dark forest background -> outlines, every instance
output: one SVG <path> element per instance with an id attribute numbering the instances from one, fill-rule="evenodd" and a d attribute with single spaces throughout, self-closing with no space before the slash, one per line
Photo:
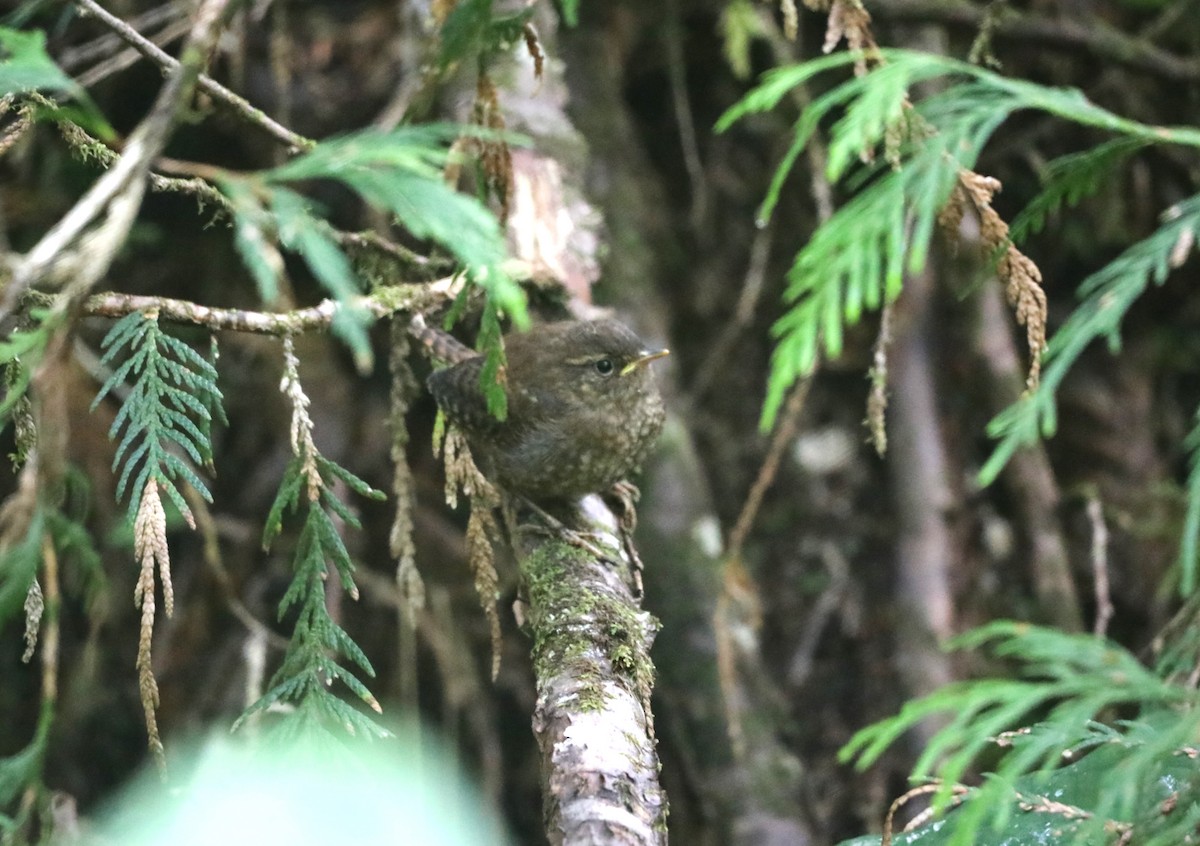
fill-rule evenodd
<path id="1" fill-rule="evenodd" d="M 785 13 L 772 4 L 671 0 L 658 3 L 581 1 L 574 27 L 548 2 L 532 14 L 546 63 L 540 82 L 521 42 L 489 60 L 504 125 L 533 139 L 514 153 L 514 171 L 558 192 L 512 212 L 510 236 L 539 223 L 538 201 L 567 211 L 569 258 L 526 284 L 535 319 L 597 304 L 673 352 L 657 371 L 672 417 L 641 479 L 639 546 L 645 562 L 645 606 L 663 622 L 653 652 L 658 674 L 653 703 L 673 841 L 683 844 L 827 844 L 879 828 L 937 722 L 921 725 L 864 772 L 836 758 L 855 731 L 950 681 L 1009 669 L 971 653 L 943 653 L 941 639 L 1002 617 L 1088 632 L 1102 613 L 1109 637 L 1142 655 L 1178 606 L 1177 560 L 1188 464 L 1183 444 L 1200 399 L 1200 301 L 1194 256 L 1133 304 L 1118 349 L 1092 344 L 1058 391 L 1059 429 L 1051 440 L 1020 453 L 989 488 L 976 479 L 992 448 L 987 422 L 1021 395 L 1029 352 L 986 262 L 962 244 L 940 237 L 923 272 L 910 276 L 890 318 L 888 453 L 878 456 L 864 422 L 879 315 L 869 313 L 785 406 L 774 433 L 759 428 L 776 320 L 791 259 L 848 191 L 823 180 L 820 139 L 798 162 L 770 224 L 756 226 L 757 210 L 810 89 L 717 135 L 712 127 L 765 70 L 822 55 L 828 14 L 800 7 L 794 40 L 785 36 Z M 414 645 L 404 642 L 389 534 L 394 503 L 352 499 L 364 530 L 346 533 L 362 596 L 356 603 L 331 593 L 332 612 L 376 666 L 371 688 L 389 717 L 415 715 L 443 738 L 520 843 L 542 842 L 538 763 L 528 724 L 533 706 L 529 645 L 509 610 L 519 588 L 511 562 L 500 561 L 503 662 L 493 684 L 488 630 L 467 564 L 464 516 L 443 504 L 443 473 L 430 448 L 435 406 L 423 392 L 410 405 L 408 457 L 415 482 L 415 551 L 426 594 Z M 278 339 L 221 332 L 219 370 L 228 423 L 214 427 L 213 502 L 201 533 L 173 526 L 170 536 L 177 611 L 155 628 L 154 669 L 162 695 L 157 720 L 167 746 L 229 723 L 247 706 L 248 648 L 264 649 L 269 673 L 289 632 L 274 611 L 291 577 L 287 542 L 264 554 L 261 529 L 290 453 Z M 428 76 L 440 5 L 393 0 L 280 0 L 244 4 L 215 50 L 207 71 L 295 132 L 318 140 L 370 126 L 471 118 L 478 70 L 468 61 Z M 876 43 L 963 58 L 985 55 L 1003 75 L 1079 89 L 1094 103 L 1144 124 L 1196 125 L 1200 117 L 1200 5 L 1190 0 L 1035 0 L 991 3 L 876 0 L 866 3 Z M 138 610 L 130 600 L 137 574 L 115 489 L 109 426 L 120 405 L 113 398 L 90 410 L 101 381 L 97 345 L 112 321 L 90 316 L 80 324 L 69 380 L 70 459 L 87 484 L 87 523 L 102 553 L 105 588 L 91 594 L 67 571 L 61 620 L 61 687 L 42 780 L 88 815 L 149 761 L 136 671 Z M 1167 147 L 1146 149 L 1021 244 L 1042 272 L 1051 333 L 1076 306 L 1076 284 L 1158 226 L 1162 212 L 1198 190 L 1200 162 Z M 259 309 L 229 230 L 191 196 L 149 192 L 126 244 L 97 289 Z M 295 339 L 319 449 L 380 490 L 392 489 L 387 327 L 372 329 L 377 366 L 361 375 L 343 344 L 323 332 Z M 148 61 L 114 62 L 124 45 L 101 43 L 108 30 L 69 2 L 31 4 L 20 26 L 45 30 L 49 55 L 78 80 L 121 136 L 144 117 L 164 78 Z M 8 249 L 26 251 L 99 175 L 46 123 L 33 126 L 0 156 L 0 199 Z M 1003 183 L 994 208 L 1010 222 L 1038 191 L 1047 161 L 1097 144 L 1105 136 L 1038 113 L 1017 113 L 1003 125 L 975 168 Z M 165 152 L 171 158 L 248 172 L 286 159 L 283 145 L 200 94 Z M 23 662 L 20 614 L 0 629 L 0 756 L 22 749 L 38 720 L 40 673 Z M 173 50 L 189 4 L 114 0 L 104 6 Z M 308 186 L 346 231 L 388 224 L 335 184 Z M 299 263 L 289 266 L 292 305 L 313 305 L 325 294 Z M 414 353 L 411 366 L 422 380 L 430 365 Z M 206 347 L 202 332 L 169 330 Z M 473 341 L 470 314 L 459 333 Z"/>

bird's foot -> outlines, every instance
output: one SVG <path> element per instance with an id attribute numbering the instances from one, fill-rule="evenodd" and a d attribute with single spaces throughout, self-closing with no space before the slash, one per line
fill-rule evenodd
<path id="1" fill-rule="evenodd" d="M 555 516 L 527 498 L 521 497 L 523 507 L 527 508 L 542 521 L 542 525 L 528 524 L 522 525 L 522 530 L 559 538 L 571 545 L 581 549 L 601 560 L 613 562 L 614 552 L 612 548 L 597 542 L 599 535 L 572 529 Z"/>
<path id="2" fill-rule="evenodd" d="M 633 537 L 637 524 L 636 504 L 640 499 L 640 489 L 630 481 L 619 481 L 603 497 L 614 508 L 617 518 L 617 528 L 622 547 L 630 563 L 633 584 L 632 588 L 635 599 L 640 601 L 644 596 L 643 572 L 644 566 L 633 541 Z"/>

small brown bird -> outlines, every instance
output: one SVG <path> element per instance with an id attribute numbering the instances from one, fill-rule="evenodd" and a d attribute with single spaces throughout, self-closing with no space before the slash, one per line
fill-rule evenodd
<path id="1" fill-rule="evenodd" d="M 662 399 L 647 364 L 668 354 L 667 350 L 649 350 L 630 329 L 615 320 L 555 322 L 505 336 L 507 417 L 503 422 L 489 414 L 479 378 L 484 359 L 477 355 L 433 373 L 426 384 L 449 420 L 463 430 L 483 474 L 509 492 L 539 502 L 574 500 L 587 494 L 607 491 L 642 464 L 662 429 L 665 413 Z"/>

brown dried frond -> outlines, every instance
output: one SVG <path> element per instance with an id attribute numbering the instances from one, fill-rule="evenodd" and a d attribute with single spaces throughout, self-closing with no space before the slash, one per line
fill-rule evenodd
<path id="1" fill-rule="evenodd" d="M 528 52 L 534 63 L 534 71 L 536 80 L 540 82 L 543 77 L 545 57 L 536 29 L 532 23 L 527 22 L 524 26 L 522 32 L 525 45 Z"/>
<path id="2" fill-rule="evenodd" d="M 1170 252 L 1168 260 L 1169 266 L 1173 269 L 1180 267 L 1189 257 L 1196 246 L 1195 234 L 1191 228 L 1184 228 L 1180 232 L 1178 237 Z M 1178 206 L 1173 206 L 1165 213 L 1165 219 L 1170 220 L 1177 218 L 1180 213 Z"/>
<path id="3" fill-rule="evenodd" d="M 19 475 L 17 490 L 0 505 L 0 554 L 23 541 L 29 532 L 38 501 L 39 479 L 38 454 L 35 448 L 31 448 Z M 21 660 L 27 662 L 31 659 L 36 646 L 44 605 L 40 584 L 35 577 L 28 590 L 24 605 L 25 619 L 25 637 L 26 647 Z"/>
<path id="4" fill-rule="evenodd" d="M 290 427 L 290 441 L 293 454 L 302 458 L 303 462 L 302 472 L 307 482 L 307 495 L 310 502 L 316 502 L 320 495 L 322 483 L 316 461 L 318 454 L 313 438 L 314 425 L 308 411 L 310 402 L 301 385 L 298 373 L 299 363 L 294 351 L 294 342 L 291 334 L 284 336 L 283 349 L 285 366 L 280 389 L 291 402 L 293 412 Z"/>
<path id="5" fill-rule="evenodd" d="M 430 11 L 434 22 L 440 27 L 458 4 L 458 0 L 432 0 Z"/>
<path id="6" fill-rule="evenodd" d="M 425 606 L 424 586 L 415 564 L 415 552 L 413 514 L 415 502 L 413 475 L 406 456 L 409 437 L 406 422 L 407 411 L 420 388 L 409 364 L 410 336 L 403 321 L 393 320 L 391 328 L 391 340 L 389 362 L 392 378 L 390 398 L 389 421 L 392 433 L 391 456 L 393 463 L 393 492 L 395 499 L 395 512 L 389 535 L 389 550 L 397 562 L 396 580 L 403 604 L 404 616 L 415 630 L 417 613 Z"/>
<path id="7" fill-rule="evenodd" d="M 36 648 L 40 626 L 45 607 L 41 585 L 35 577 L 28 589 L 23 608 L 25 615 L 25 627 L 24 638 L 26 646 L 21 659 L 23 663 L 27 663 L 31 660 Z"/>
<path id="8" fill-rule="evenodd" d="M 18 118 L 0 136 L 0 156 L 5 155 L 25 134 L 34 125 L 34 119 L 31 107 L 21 108 Z M 11 95 L 0 101 L 0 105 L 9 103 L 12 99 Z M 0 114 L 1 117 L 7 111 L 6 107 Z"/>
<path id="9" fill-rule="evenodd" d="M 507 142 L 500 138 L 475 139 L 474 146 L 478 154 L 488 188 L 497 198 L 500 204 L 500 222 L 506 222 L 509 213 L 513 182 L 513 167 L 511 150 Z M 506 126 L 495 85 L 486 73 L 480 73 L 477 81 L 476 96 L 473 112 L 473 122 L 481 127 L 498 132 L 505 130 Z"/>
<path id="10" fill-rule="evenodd" d="M 492 507 L 486 503 L 475 500 L 472 505 L 467 527 L 468 561 L 478 599 L 489 625 L 492 657 L 491 677 L 494 682 L 499 674 L 501 658 L 501 628 L 497 604 L 499 580 L 495 565 L 494 539 L 499 537 L 500 531 Z"/>
<path id="11" fill-rule="evenodd" d="M 159 690 L 152 666 L 152 646 L 155 611 L 155 566 L 157 562 L 162 573 L 165 603 L 168 616 L 173 609 L 173 593 L 170 587 L 169 561 L 165 535 L 166 521 L 157 483 L 149 479 L 143 492 L 135 524 L 135 555 L 139 558 L 140 569 L 134 592 L 134 601 L 141 609 L 138 651 L 136 662 L 139 678 L 139 692 L 144 711 L 149 746 L 160 769 L 165 768 L 165 756 L 157 725 L 156 710 L 159 703 Z"/>
<path id="12" fill-rule="evenodd" d="M 829 10 L 826 34 L 822 49 L 824 53 L 831 53 L 841 40 L 845 39 L 848 48 L 858 54 L 855 60 L 855 75 L 861 77 L 868 73 L 870 69 L 883 63 L 883 59 L 870 28 L 871 16 L 860 0 L 834 0 Z"/>
<path id="13" fill-rule="evenodd" d="M 780 0 L 780 7 L 783 19 L 783 28 L 785 36 L 789 41 L 796 41 L 798 34 L 798 12 L 794 0 Z"/>
<path id="14" fill-rule="evenodd" d="M 1039 268 L 1010 241 L 1008 225 L 991 206 L 992 197 L 1002 186 L 998 180 L 967 170 L 961 170 L 954 194 L 961 194 L 960 203 L 968 200 L 980 220 L 980 235 L 984 249 L 990 254 L 999 255 L 995 272 L 1004 283 L 1007 300 L 1013 309 L 1019 324 L 1025 327 L 1030 360 L 1026 383 L 1029 390 L 1036 389 L 1040 380 L 1041 358 L 1046 346 L 1047 301 Z M 961 211 L 957 219 L 961 222 Z"/>
<path id="15" fill-rule="evenodd" d="M 458 507 L 458 494 L 460 489 L 470 497 L 470 486 L 478 471 L 474 464 L 465 436 L 455 425 L 447 423 L 441 443 L 441 453 L 445 471 L 445 483 L 444 494 L 446 502 L 453 510 Z"/>
<path id="16" fill-rule="evenodd" d="M 935 793 L 942 789 L 943 784 L 939 779 L 930 783 L 918 786 L 907 791 L 892 802 L 887 813 L 881 842 L 881 846 L 890 846 L 892 841 L 896 813 L 911 800 L 919 796 Z M 903 832 L 910 832 L 930 821 L 932 817 L 930 808 L 915 816 L 904 828 Z M 952 789 L 952 807 L 959 805 L 970 790 L 965 785 L 955 785 Z"/>
<path id="17" fill-rule="evenodd" d="M 152 479 L 147 481 L 134 523 L 134 548 L 135 556 L 145 567 L 147 561 L 158 564 L 164 597 L 164 609 L 168 617 L 173 614 L 174 603 L 173 588 L 170 575 L 170 561 L 166 533 L 166 517 L 159 493 L 158 484 Z"/>
<path id="18" fill-rule="evenodd" d="M 20 398 L 14 406 L 11 414 L 14 427 L 14 441 L 16 449 L 13 454 L 14 468 L 20 466 L 24 461 L 26 456 L 36 447 L 37 439 L 36 425 L 29 396 L 25 395 Z"/>
<path id="19" fill-rule="evenodd" d="M 956 186 L 951 192 L 945 203 L 939 212 L 937 220 L 944 232 L 953 237 L 958 234 L 966 209 L 966 194 Z"/>
<path id="20" fill-rule="evenodd" d="M 498 575 L 495 568 L 495 544 L 502 536 L 494 511 L 500 504 L 500 495 L 497 489 L 484 477 L 475 464 L 465 437 L 457 427 L 448 425 L 442 446 L 442 452 L 446 478 L 445 494 L 447 502 L 452 508 L 457 508 L 459 490 L 471 499 L 471 507 L 467 530 L 468 560 L 479 601 L 489 624 L 492 653 L 492 679 L 496 678 L 499 672 L 501 648 L 501 632 L 497 601 Z"/>

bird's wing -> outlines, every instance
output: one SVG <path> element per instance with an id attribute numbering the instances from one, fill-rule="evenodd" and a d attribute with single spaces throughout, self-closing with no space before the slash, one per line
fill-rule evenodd
<path id="1" fill-rule="evenodd" d="M 480 376 L 484 361 L 483 357 L 477 355 L 464 361 L 433 372 L 427 379 L 427 385 L 436 402 L 451 422 L 470 433 L 495 432 L 504 425 L 488 411 L 487 402 L 480 384 Z"/>

